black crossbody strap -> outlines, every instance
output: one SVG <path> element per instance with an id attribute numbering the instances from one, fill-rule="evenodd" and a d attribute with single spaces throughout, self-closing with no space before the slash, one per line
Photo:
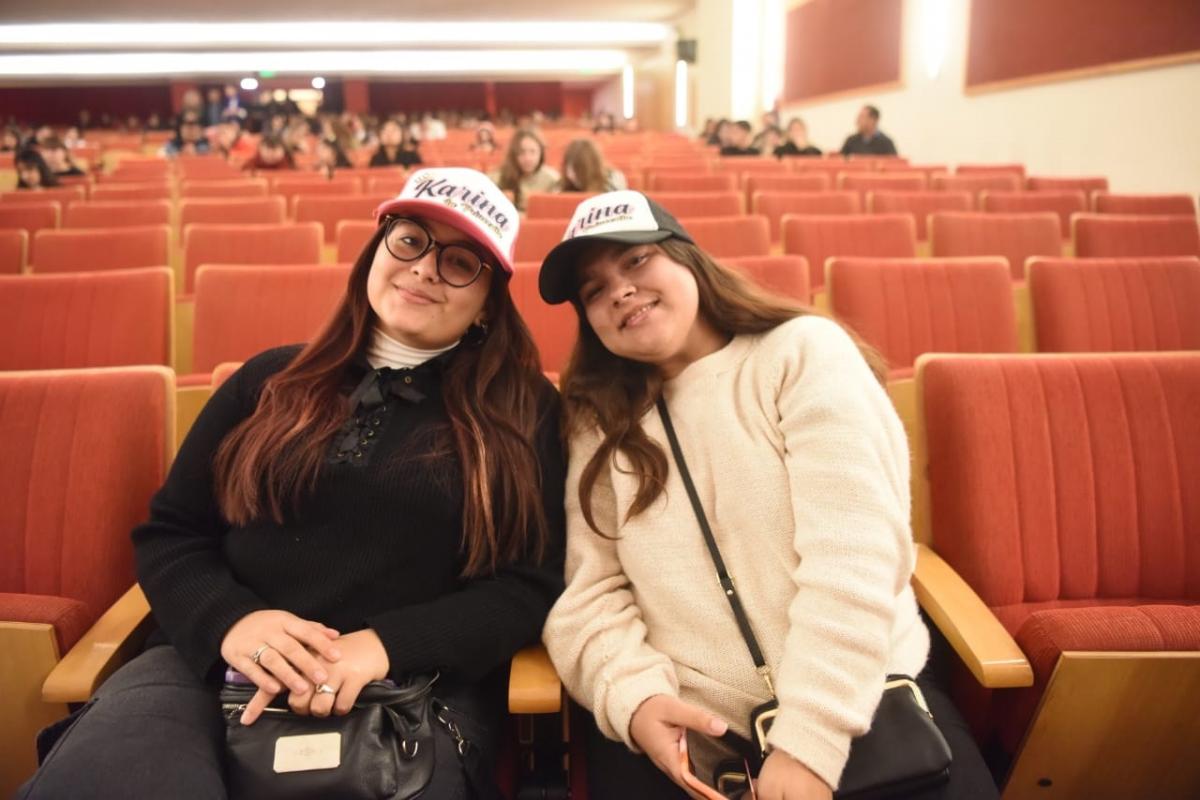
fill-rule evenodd
<path id="1" fill-rule="evenodd" d="M 720 585 L 730 605 L 739 629 L 758 673 L 764 680 L 773 697 L 774 691 L 769 669 L 753 631 L 751 624 L 721 554 L 686 463 L 664 399 L 660 395 L 656 404 L 676 464 L 718 575 Z"/>

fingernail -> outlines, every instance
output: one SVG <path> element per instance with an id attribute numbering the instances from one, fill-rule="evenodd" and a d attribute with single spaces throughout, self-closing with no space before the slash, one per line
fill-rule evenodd
<path id="1" fill-rule="evenodd" d="M 243 712 L 240 719 L 240 723 L 244 725 L 250 725 L 249 718 L 248 712 Z"/>
<path id="2" fill-rule="evenodd" d="M 709 728 L 712 733 L 716 735 L 724 735 L 728 729 L 728 724 L 724 721 L 716 718 L 710 719 Z"/>

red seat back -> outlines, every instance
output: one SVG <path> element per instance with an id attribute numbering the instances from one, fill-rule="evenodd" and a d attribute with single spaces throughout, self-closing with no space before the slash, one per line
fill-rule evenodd
<path id="1" fill-rule="evenodd" d="M 120 269 L 169 265 L 170 228 L 166 225 L 149 225 L 144 226 L 113 228 L 83 228 L 39 231 L 33 236 L 30 262 L 34 272 L 71 272 Z"/>
<path id="2" fill-rule="evenodd" d="M 937 192 L 927 191 L 909 192 L 873 191 L 868 194 L 868 209 L 873 213 L 908 213 L 913 216 L 917 238 L 924 242 L 928 237 L 928 218 L 930 214 L 940 211 L 970 211 L 973 203 L 972 196 L 967 192 Z"/>
<path id="3" fill-rule="evenodd" d="M 132 227 L 152 225 L 169 225 L 171 206 L 168 200 L 146 200 L 144 201 L 82 201 L 69 204 L 64 211 L 62 228 L 95 228 Z"/>
<path id="4" fill-rule="evenodd" d="M 1008 260 L 1014 279 L 1024 279 L 1026 259 L 1032 256 L 1062 256 L 1062 244 L 1059 216 L 1052 213 L 1009 214 L 966 212 L 939 212 L 931 215 L 931 255 L 943 257 L 988 256 L 1003 256 Z"/>
<path id="5" fill-rule="evenodd" d="M 190 293 L 194 290 L 195 273 L 198 267 L 205 264 L 250 265 L 272 265 L 315 264 L 320 262 L 323 238 L 321 226 L 317 223 L 286 223 L 280 224 L 209 225 L 205 224 L 193 224 L 184 229 L 183 243 L 185 278 L 185 292 Z"/>
<path id="6" fill-rule="evenodd" d="M 196 223 L 207 224 L 280 224 L 286 222 L 286 202 L 281 196 L 266 196 L 250 197 L 219 197 L 190 198 L 180 201 L 180 223 L 182 228 Z"/>
<path id="7" fill-rule="evenodd" d="M 294 218 L 296 222 L 318 222 L 323 226 L 326 240 L 335 241 L 338 223 L 344 220 L 370 220 L 374 222 L 373 213 L 378 206 L 390 198 L 388 194 L 366 195 L 331 195 L 327 196 L 302 194 L 293 197 Z"/>
<path id="8" fill-rule="evenodd" d="M 1013 213 L 1052 212 L 1059 216 L 1061 234 L 1063 238 L 1071 238 L 1071 218 L 1073 214 L 1085 212 L 1087 208 L 1087 199 L 1085 193 L 1079 190 L 1053 191 L 1047 190 L 1035 192 L 983 192 L 981 198 L 981 209 L 985 212 Z"/>
<path id="9" fill-rule="evenodd" d="M 1200 227 L 1195 216 L 1146 216 L 1082 214 L 1075 217 L 1074 228 L 1077 257 L 1128 257 L 1184 255 L 1200 255 Z"/>
<path id="10" fill-rule="evenodd" d="M 673 192 L 655 191 L 647 195 L 676 218 L 689 217 L 706 217 L 737 216 L 744 213 L 741 194 L 736 191 L 714 192 Z"/>
<path id="11" fill-rule="evenodd" d="M 788 255 L 769 256 L 759 256 L 735 257 L 721 259 L 721 263 L 741 272 L 770 293 L 777 294 L 808 306 L 811 302 L 810 276 L 807 262 L 802 256 Z"/>
<path id="12" fill-rule="evenodd" d="M 549 305 L 542 300 L 538 291 L 538 273 L 542 262 L 518 262 L 508 288 L 516 308 L 528 326 L 539 351 L 543 371 L 561 373 L 566 365 L 578 335 L 578 318 L 573 305 L 569 303 Z"/>
<path id="13" fill-rule="evenodd" d="M 911 214 L 880 214 L 874 215 L 814 216 L 786 215 L 783 220 L 783 244 L 785 253 L 804 255 L 808 261 L 813 291 L 824 288 L 827 259 L 833 257 L 865 256 L 895 258 L 912 258 L 916 256 L 915 226 Z"/>
<path id="14" fill-rule="evenodd" d="M 1039 351 L 1054 352 L 1200 350 L 1200 262 L 1198 257 L 1162 257 L 1158 258 L 1092 259 L 1031 258 L 1028 277 Z"/>
<path id="15" fill-rule="evenodd" d="M 1196 215 L 1196 204 L 1191 195 L 1183 194 L 1111 194 L 1104 192 L 1097 192 L 1093 197 L 1096 213 L 1104 213 L 1134 215 Z"/>
<path id="16" fill-rule="evenodd" d="M 770 254 L 770 241 L 769 224 L 766 217 L 758 215 L 682 218 L 679 221 L 700 247 L 716 258 L 751 256 L 764 256 Z"/>
<path id="17" fill-rule="evenodd" d="M 782 218 L 788 214 L 813 215 L 836 215 L 861 213 L 862 207 L 862 199 L 859 193 L 852 191 L 816 192 L 811 191 L 799 192 L 785 192 L 763 191 L 755 194 L 752 199 L 752 212 L 767 217 L 770 226 L 772 242 L 780 242 L 782 235 Z"/>
<path id="18" fill-rule="evenodd" d="M 29 234 L 24 230 L 18 230 L 0 229 L 0 275 L 16 275 L 22 273 L 27 263 L 28 257 Z"/>

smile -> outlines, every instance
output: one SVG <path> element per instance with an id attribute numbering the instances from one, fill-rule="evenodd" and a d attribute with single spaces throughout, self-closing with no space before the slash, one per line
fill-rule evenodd
<path id="1" fill-rule="evenodd" d="M 658 305 L 659 301 L 656 300 L 638 307 L 624 317 L 620 324 L 619 329 L 624 329 L 631 326 L 635 326 L 645 319 L 649 311 Z"/>
<path id="2" fill-rule="evenodd" d="M 433 298 L 419 291 L 409 289 L 393 284 L 393 286 L 397 291 L 402 299 L 407 302 L 418 305 L 429 305 L 438 302 Z"/>

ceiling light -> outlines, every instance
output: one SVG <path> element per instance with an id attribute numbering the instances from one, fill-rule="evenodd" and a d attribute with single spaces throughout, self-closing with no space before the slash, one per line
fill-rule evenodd
<path id="1" fill-rule="evenodd" d="M 282 74 L 302 74 L 317 71 L 327 74 L 372 74 L 391 75 L 539 73 L 570 74 L 617 74 L 626 63 L 626 54 L 619 50 L 362 50 L 180 52 L 166 52 L 0 55 L 0 77 L 152 76 L 245 73 L 267 70 Z M 241 83 L 244 89 L 249 82 L 258 83 L 248 77 Z"/>
<path id="2" fill-rule="evenodd" d="M 326 82 L 323 77 L 317 76 L 312 79 L 311 84 L 312 88 L 318 90 L 325 88 Z"/>
<path id="3" fill-rule="evenodd" d="M 248 77 L 241 80 L 240 85 L 241 89 L 248 91 L 252 91 L 257 89 L 259 84 L 256 78 Z"/>
<path id="4" fill-rule="evenodd" d="M 370 46 L 483 44 L 526 45 L 657 45 L 675 36 L 670 26 L 657 23 L 633 22 L 481 21 L 297 22 L 230 22 L 114 23 L 65 23 L 0 25 L 0 46 L 61 48 L 85 46 L 104 49 L 176 46 L 224 47 L 235 46 L 329 46 L 366 45 Z"/>

